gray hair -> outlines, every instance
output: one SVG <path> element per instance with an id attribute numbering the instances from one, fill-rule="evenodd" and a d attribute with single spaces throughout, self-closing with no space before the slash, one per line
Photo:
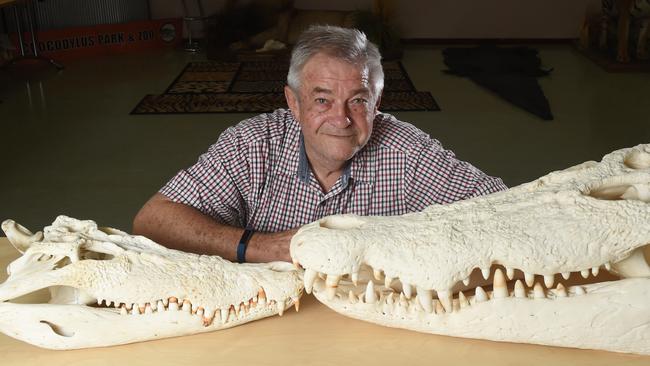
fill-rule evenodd
<path id="1" fill-rule="evenodd" d="M 324 53 L 354 65 L 364 66 L 368 67 L 369 75 L 369 82 L 372 86 L 371 93 L 376 99 L 384 86 L 384 74 L 381 62 L 381 55 L 376 45 L 369 41 L 364 33 L 359 30 L 326 25 L 313 25 L 302 33 L 296 43 L 292 52 L 289 71 L 287 77 L 287 83 L 294 92 L 298 93 L 301 82 L 301 73 L 304 66 L 311 57 L 318 53 Z"/>

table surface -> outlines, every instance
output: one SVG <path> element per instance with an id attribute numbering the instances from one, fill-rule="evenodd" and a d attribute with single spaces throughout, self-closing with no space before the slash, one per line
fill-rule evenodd
<path id="1" fill-rule="evenodd" d="M 395 365 L 471 364 L 484 366 L 495 365 L 590 365 L 650 365 L 650 357 L 606 352 L 486 341 L 440 336 L 384 327 L 348 318 L 329 310 L 312 296 L 305 296 L 301 302 L 300 312 L 288 311 L 282 317 L 274 316 L 223 331 L 111 347 L 66 351 L 55 351 L 42 349 L 0 334 L 0 365 L 53 365 L 196 365 L 213 364 L 236 365 L 242 364 L 269 365 L 346 365 L 350 364 Z M 6 280 L 6 265 L 19 255 L 5 238 L 0 238 L 0 282 Z"/>

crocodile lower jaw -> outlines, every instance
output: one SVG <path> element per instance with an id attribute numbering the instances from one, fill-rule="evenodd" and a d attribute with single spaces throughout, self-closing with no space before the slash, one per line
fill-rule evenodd
<path id="1" fill-rule="evenodd" d="M 556 291 L 545 291 L 545 296 L 536 295 L 534 290 L 526 291 L 526 296 L 517 296 L 514 290 L 508 290 L 507 296 L 495 295 L 494 290 L 485 292 L 486 297 L 467 296 L 465 305 L 454 297 L 452 312 L 446 312 L 438 301 L 431 312 L 423 309 L 416 298 L 408 299 L 387 295 L 390 291 L 382 286 L 375 287 L 379 292 L 373 302 L 366 301 L 366 293 L 351 300 L 349 296 L 337 296 L 328 300 L 328 290 L 324 281 L 314 281 L 313 294 L 328 307 L 347 316 L 385 326 L 408 329 L 421 332 L 459 337 L 591 349 L 601 349 L 609 351 L 650 355 L 650 315 L 645 304 L 650 303 L 650 278 L 632 278 L 577 286 L 568 290 L 566 296 L 558 296 Z M 339 294 L 346 290 L 346 285 L 341 285 Z"/>

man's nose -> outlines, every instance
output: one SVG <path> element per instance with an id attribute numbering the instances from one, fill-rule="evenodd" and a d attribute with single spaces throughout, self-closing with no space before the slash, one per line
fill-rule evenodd
<path id="1" fill-rule="evenodd" d="M 351 123 L 350 112 L 349 106 L 345 103 L 341 102 L 335 102 L 332 111 L 332 117 L 331 122 L 335 127 L 340 128 L 344 128 L 348 127 Z"/>

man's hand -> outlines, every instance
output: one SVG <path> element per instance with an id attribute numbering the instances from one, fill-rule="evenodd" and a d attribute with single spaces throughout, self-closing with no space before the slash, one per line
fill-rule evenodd
<path id="1" fill-rule="evenodd" d="M 291 239 L 298 229 L 293 229 L 288 231 L 273 233 L 254 233 L 248 244 L 246 254 L 246 260 L 249 262 L 268 262 L 277 260 L 291 262 L 290 252 L 289 249 Z"/>
<path id="2" fill-rule="evenodd" d="M 236 262 L 237 245 L 243 233 L 244 229 L 222 224 L 192 207 L 172 201 L 164 195 L 157 193 L 147 202 L 136 216 L 133 225 L 133 234 L 146 236 L 160 244 L 174 249 L 201 254 L 218 255 L 225 259 Z M 249 242 L 246 253 L 246 262 L 290 261 L 289 248 L 291 237 L 296 233 L 297 229 L 293 229 L 285 232 L 269 233 L 255 232 Z"/>

